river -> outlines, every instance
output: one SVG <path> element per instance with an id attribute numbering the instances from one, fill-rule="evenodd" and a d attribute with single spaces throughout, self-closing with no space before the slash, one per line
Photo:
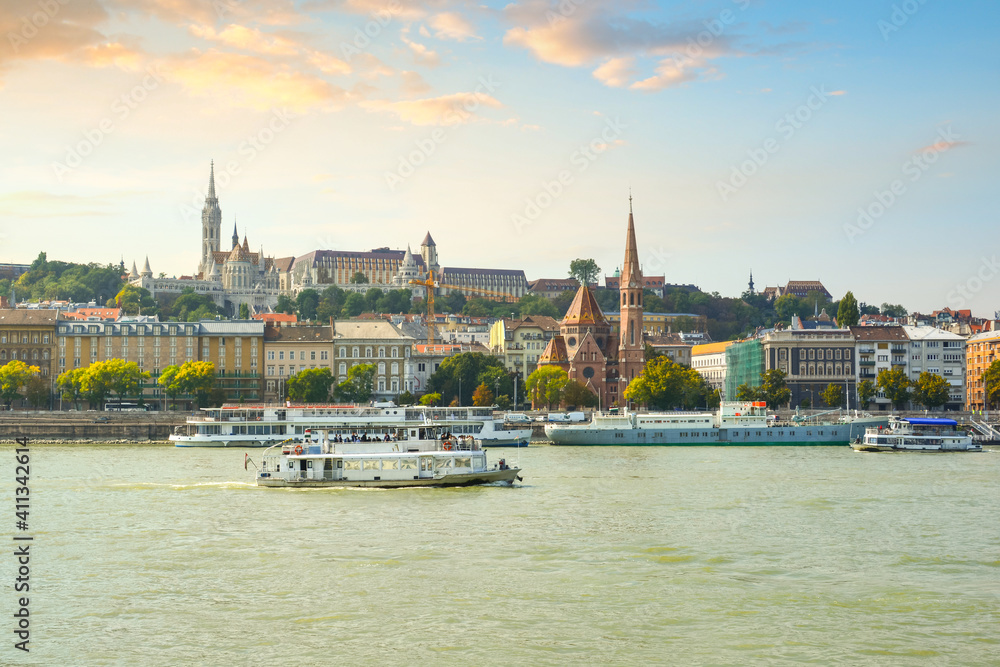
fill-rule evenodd
<path id="1" fill-rule="evenodd" d="M 495 458 L 519 459 L 525 481 L 514 487 L 380 490 L 258 489 L 243 468 L 244 450 L 130 446 L 39 445 L 31 447 L 31 653 L 14 650 L 15 558 L 0 558 L 2 664 L 75 665 L 415 665 L 665 664 L 688 665 L 802 664 L 997 665 L 1000 656 L 1000 451 L 959 454 L 859 454 L 845 447 L 713 447 L 581 448 L 544 446 L 489 452 Z M 14 446 L 3 445 L 0 497 L 14 535 Z"/>

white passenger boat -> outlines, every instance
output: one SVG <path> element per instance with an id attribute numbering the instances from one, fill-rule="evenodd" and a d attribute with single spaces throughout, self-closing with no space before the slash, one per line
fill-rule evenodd
<path id="1" fill-rule="evenodd" d="M 368 438 L 381 437 L 393 429 L 432 423 L 445 427 L 454 435 L 471 436 L 482 441 L 483 447 L 510 446 L 529 441 L 531 434 L 530 426 L 522 427 L 506 424 L 503 419 L 494 418 L 492 409 L 487 407 L 398 407 L 390 403 L 371 406 L 341 405 L 225 405 L 220 408 L 206 408 L 197 416 L 189 417 L 185 426 L 178 426 L 169 439 L 178 447 L 268 447 L 285 441 L 302 442 L 306 430 L 325 431 L 342 439 L 364 436 Z"/>
<path id="2" fill-rule="evenodd" d="M 545 427 L 546 437 L 556 445 L 661 445 L 675 446 L 724 445 L 844 445 L 861 436 L 867 428 L 887 424 L 887 418 L 864 414 L 844 415 L 836 419 L 800 419 L 786 422 L 776 420 L 769 416 L 765 402 L 723 402 L 717 412 L 686 412 L 640 413 L 627 410 L 621 413 L 595 414 L 589 423 L 571 424 L 548 423 Z"/>
<path id="3" fill-rule="evenodd" d="M 852 448 L 857 451 L 868 452 L 893 451 L 923 451 L 927 452 L 982 451 L 982 446 L 974 441 L 970 433 L 960 428 L 956 420 L 941 418 L 901 418 L 891 417 L 887 428 L 868 428 L 863 437 L 852 443 Z"/>
<path id="4" fill-rule="evenodd" d="M 508 466 L 504 459 L 490 466 L 480 442 L 471 436 L 454 436 L 442 425 L 400 426 L 387 432 L 379 439 L 355 436 L 346 439 L 323 431 L 315 443 L 309 432 L 302 443 L 288 442 L 272 446 L 263 453 L 262 463 L 256 475 L 256 485 L 268 487 L 369 487 L 386 488 L 424 486 L 464 486 L 495 483 L 511 484 L 520 478 L 520 468 Z"/>

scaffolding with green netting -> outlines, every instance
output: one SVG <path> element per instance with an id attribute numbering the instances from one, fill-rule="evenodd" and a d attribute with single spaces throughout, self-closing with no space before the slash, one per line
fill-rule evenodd
<path id="1" fill-rule="evenodd" d="M 761 341 L 757 339 L 737 342 L 726 347 L 726 366 L 725 399 L 731 401 L 736 400 L 737 389 L 741 384 L 746 384 L 752 387 L 759 386 L 761 382 L 760 377 L 764 370 L 764 351 Z"/>

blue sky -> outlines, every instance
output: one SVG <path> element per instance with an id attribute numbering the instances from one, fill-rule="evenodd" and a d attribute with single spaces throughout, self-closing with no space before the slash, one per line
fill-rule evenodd
<path id="1" fill-rule="evenodd" d="M 1000 9 L 990 2 L 756 2 L 752 0 L 673 3 L 535 0 L 482 4 L 455 1 L 75 0 L 14 0 L 0 8 L 0 261 L 28 262 L 42 249 L 52 258 L 101 262 L 149 258 L 154 272 L 177 276 L 194 272 L 199 258 L 200 214 L 210 160 L 215 159 L 226 235 L 234 224 L 270 256 L 298 256 L 319 248 L 354 250 L 415 245 L 431 230 L 445 266 L 523 268 L 530 278 L 563 276 L 574 257 L 593 257 L 609 275 L 621 262 L 630 187 L 644 271 L 729 296 L 743 291 L 750 267 L 760 288 L 794 279 L 821 279 L 837 298 L 850 288 L 861 301 L 902 303 L 911 309 L 968 308 L 987 316 L 1000 307 L 994 236 L 997 164 L 998 48 L 993 34 Z"/>

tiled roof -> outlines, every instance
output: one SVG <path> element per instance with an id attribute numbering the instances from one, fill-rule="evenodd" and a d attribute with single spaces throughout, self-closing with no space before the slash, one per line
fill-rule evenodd
<path id="1" fill-rule="evenodd" d="M 902 326 L 854 326 L 849 328 L 856 341 L 908 341 L 909 339 L 905 331 Z"/>
<path id="2" fill-rule="evenodd" d="M 562 321 L 562 325 L 582 325 L 591 324 L 598 325 L 607 323 L 598 303 L 587 286 L 581 286 Z"/>
<path id="3" fill-rule="evenodd" d="M 275 342 L 333 342 L 333 332 L 331 326 L 293 326 L 277 327 L 268 325 L 265 329 L 264 336 L 266 341 Z"/>
<path id="4" fill-rule="evenodd" d="M 539 358 L 538 365 L 549 364 L 565 364 L 569 363 L 569 358 L 565 341 L 561 335 L 552 338 Z"/>
<path id="5" fill-rule="evenodd" d="M 344 320 L 335 322 L 335 340 L 371 339 L 397 340 L 401 342 L 412 341 L 412 337 L 406 335 L 390 322 L 382 321 L 364 321 Z"/>
<path id="6" fill-rule="evenodd" d="M 59 318 L 59 311 L 52 309 L 5 309 L 0 311 L 0 325 L 13 326 L 23 326 L 30 325 L 35 326 L 54 325 Z"/>

